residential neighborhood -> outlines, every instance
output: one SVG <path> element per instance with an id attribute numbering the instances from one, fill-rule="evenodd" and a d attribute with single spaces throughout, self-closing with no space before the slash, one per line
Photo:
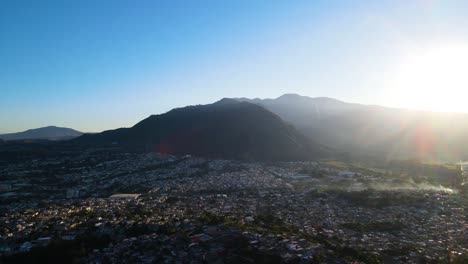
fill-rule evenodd
<path id="1" fill-rule="evenodd" d="M 352 263 L 405 263 L 440 262 L 465 257 L 468 253 L 467 197 L 447 187 L 416 184 L 398 186 L 399 180 L 376 171 L 344 169 L 330 162 L 293 162 L 267 163 L 204 159 L 188 155 L 179 157 L 154 153 L 108 153 L 98 150 L 78 155 L 35 160 L 2 165 L 0 173 L 2 175 L 0 253 L 6 263 L 33 256 L 40 257 L 51 250 L 63 249 L 64 258 L 72 255 L 83 262 L 96 263 L 216 263 L 259 263 Z"/>

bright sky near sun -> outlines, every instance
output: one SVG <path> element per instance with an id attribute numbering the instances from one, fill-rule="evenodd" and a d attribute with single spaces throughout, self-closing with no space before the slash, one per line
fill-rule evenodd
<path id="1" fill-rule="evenodd" d="M 64 126 L 87 132 L 130 126 L 149 115 L 160 113 L 185 105 L 210 103 L 225 97 L 251 97 L 274 98 L 286 93 L 296 93 L 312 97 L 327 96 L 350 102 L 440 111 L 455 111 L 468 112 L 468 76 L 465 72 L 468 65 L 468 1 L 433 0 L 349 1 L 212 0 L 122 1 L 115 0 L 41 1 L 6 0 L 0 3 L 0 133 L 14 132 L 48 125 Z"/>

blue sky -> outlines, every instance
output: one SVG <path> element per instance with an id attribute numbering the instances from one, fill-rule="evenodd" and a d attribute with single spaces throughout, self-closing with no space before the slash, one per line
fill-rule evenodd
<path id="1" fill-rule="evenodd" d="M 250 97 L 273 98 L 285 93 L 297 93 L 313 97 L 326 96 L 352 102 L 412 108 L 430 108 L 430 99 L 424 104 L 411 104 L 419 97 L 400 100 L 405 94 L 404 88 L 394 89 L 392 81 L 407 54 L 452 43 L 463 45 L 468 41 L 468 3 L 464 1 L 279 1 L 272 0 L 194 1 L 108 1 L 102 0 L 85 1 L 7 1 L 0 2 L 0 134 L 49 125 L 64 126 L 91 132 L 130 126 L 151 114 L 158 114 L 180 106 L 210 103 L 225 97 Z M 467 111 L 460 102 L 460 107 L 439 110 Z M 435 87 L 430 96 L 437 99 L 440 91 Z M 415 90 L 411 96 L 418 96 L 421 90 Z"/>

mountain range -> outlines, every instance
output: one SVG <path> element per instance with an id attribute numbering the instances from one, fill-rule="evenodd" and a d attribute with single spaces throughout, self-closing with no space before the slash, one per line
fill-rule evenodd
<path id="1" fill-rule="evenodd" d="M 5 134 L 0 134 L 0 140 L 8 141 L 17 140 L 54 140 L 52 141 L 66 140 L 78 137 L 84 133 L 68 128 L 52 126 L 48 126 L 34 129 L 30 129 L 22 132 Z"/>
<path id="2" fill-rule="evenodd" d="M 274 99 L 255 99 L 237 98 L 238 101 L 249 102 L 263 106 L 297 128 L 303 134 L 309 138 L 340 151 L 344 151 L 349 157 L 376 157 L 389 160 L 396 159 L 415 159 L 429 161 L 456 161 L 468 159 L 468 114 L 454 113 L 442 113 L 426 111 L 410 110 L 348 103 L 329 98 L 314 98 L 292 94 L 287 94 Z"/>
<path id="3" fill-rule="evenodd" d="M 191 106 L 174 109 L 166 113 L 150 116 L 129 128 L 121 128 L 94 134 L 84 134 L 72 129 L 51 126 L 17 133 L 0 135 L 0 141 L 32 139 L 62 140 L 74 139 L 66 142 L 78 145 L 113 145 L 173 154 L 191 154 L 217 158 L 259 160 L 299 160 L 327 157 L 358 160 L 370 160 L 375 159 L 382 161 L 414 159 L 425 161 L 437 161 L 452 162 L 468 159 L 468 114 L 454 113 L 442 113 L 392 108 L 378 106 L 349 103 L 326 97 L 313 98 L 294 94 L 286 94 L 274 99 L 226 98 L 212 104 Z"/>

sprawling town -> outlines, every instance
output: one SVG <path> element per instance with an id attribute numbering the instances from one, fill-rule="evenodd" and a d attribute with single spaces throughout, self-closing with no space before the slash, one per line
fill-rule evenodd
<path id="1" fill-rule="evenodd" d="M 468 254 L 468 197 L 464 193 L 450 187 L 400 176 L 383 171 L 356 167 L 347 167 L 339 162 L 323 161 L 263 163 L 205 159 L 189 156 L 174 156 L 155 153 L 131 153 L 90 150 L 73 155 L 68 154 L 10 162 L 0 164 L 0 262 L 5 263 L 466 263 Z"/>

